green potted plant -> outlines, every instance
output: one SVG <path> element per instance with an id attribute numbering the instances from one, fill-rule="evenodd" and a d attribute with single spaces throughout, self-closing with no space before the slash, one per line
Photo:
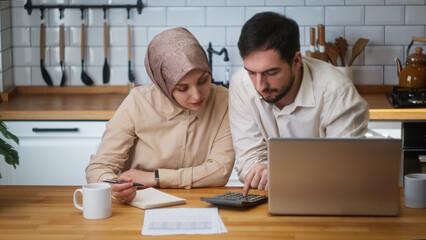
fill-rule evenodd
<path id="1" fill-rule="evenodd" d="M 0 138 L 0 153 L 4 158 L 7 164 L 12 165 L 15 169 L 17 164 L 18 166 L 19 164 L 19 157 L 17 151 L 7 142 L 2 138 Z M 0 131 L 5 138 L 13 140 L 16 144 L 19 144 L 19 140 L 15 135 L 8 131 L 8 130 L 5 124 L 1 119 L 0 121 Z M 1 172 L 0 174 L 0 179 L 1 177 Z"/>

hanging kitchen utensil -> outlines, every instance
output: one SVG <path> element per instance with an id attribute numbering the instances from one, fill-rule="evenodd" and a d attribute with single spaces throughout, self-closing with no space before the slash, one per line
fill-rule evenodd
<path id="1" fill-rule="evenodd" d="M 319 24 L 317 25 L 318 35 L 318 44 L 319 52 L 324 53 L 325 51 L 325 44 L 326 46 L 325 37 L 325 26 L 323 24 Z"/>
<path id="2" fill-rule="evenodd" d="M 333 43 L 329 42 L 327 42 L 325 46 L 325 51 L 327 55 L 331 61 L 334 66 L 337 66 L 337 61 L 339 54 L 339 50 L 337 46 Z"/>
<path id="3" fill-rule="evenodd" d="M 335 43 L 338 48 L 339 52 L 339 54 L 341 61 L 341 66 L 345 66 L 345 58 L 347 50 L 348 45 L 347 40 L 342 37 L 340 37 L 335 39 Z"/>
<path id="4" fill-rule="evenodd" d="M 43 79 L 48 86 L 53 86 L 53 84 L 52 80 L 50 76 L 45 68 L 44 64 L 45 52 L 45 28 L 44 23 L 41 23 L 40 26 L 40 66 L 41 72 Z"/>
<path id="5" fill-rule="evenodd" d="M 128 46 L 128 77 L 129 81 L 133 84 L 135 80 L 135 77 L 131 69 L 131 41 L 130 26 L 131 25 L 127 24 L 127 28 Z"/>
<path id="6" fill-rule="evenodd" d="M 104 58 L 103 75 L 103 83 L 105 84 L 109 82 L 110 78 L 110 71 L 108 63 L 108 39 L 107 24 L 105 20 L 104 22 Z"/>
<path id="7" fill-rule="evenodd" d="M 352 51 L 351 59 L 350 60 L 348 66 L 352 66 L 352 64 L 354 60 L 364 49 L 369 40 L 368 39 L 360 38 L 359 38 L 354 45 Z"/>
<path id="8" fill-rule="evenodd" d="M 316 48 L 315 44 L 316 45 L 315 41 L 316 37 L 315 28 L 312 28 L 311 26 L 310 31 L 310 50 L 312 53 L 316 52 Z"/>
<path id="9" fill-rule="evenodd" d="M 81 26 L 81 78 L 82 82 L 86 85 L 93 85 L 94 83 L 94 82 L 87 74 L 84 70 L 85 51 L 85 36 L 84 23 L 82 23 Z"/>
<path id="10" fill-rule="evenodd" d="M 65 86 L 66 76 L 65 78 L 64 61 L 64 28 L 63 24 L 60 25 L 59 36 L 59 44 L 60 50 L 59 48 L 60 58 L 60 65 L 62 73 L 61 82 L 60 81 L 60 86 Z"/>

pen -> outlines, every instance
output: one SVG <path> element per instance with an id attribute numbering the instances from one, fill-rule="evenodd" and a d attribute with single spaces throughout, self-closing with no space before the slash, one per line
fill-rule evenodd
<path id="1" fill-rule="evenodd" d="M 115 184 L 126 183 L 128 182 L 124 181 L 113 179 L 104 179 L 101 181 Z M 145 186 L 142 184 L 133 182 L 133 186 Z"/>

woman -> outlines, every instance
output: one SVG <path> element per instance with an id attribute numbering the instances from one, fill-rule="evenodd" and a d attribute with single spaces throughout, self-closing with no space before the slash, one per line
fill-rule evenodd
<path id="1" fill-rule="evenodd" d="M 133 187 L 132 182 L 143 183 L 144 187 L 183 188 L 224 186 L 228 181 L 234 162 L 234 153 L 229 126 L 228 111 L 228 90 L 211 84 L 211 71 L 204 50 L 192 34 L 184 28 L 175 28 L 164 31 L 153 38 L 148 47 L 145 59 L 145 67 L 153 84 L 138 87 L 132 90 L 108 123 L 99 148 L 86 169 L 87 182 L 99 182 L 103 179 L 118 178 L 129 183 L 111 185 L 112 195 L 124 202 L 131 202 L 136 194 L 136 187 Z"/>

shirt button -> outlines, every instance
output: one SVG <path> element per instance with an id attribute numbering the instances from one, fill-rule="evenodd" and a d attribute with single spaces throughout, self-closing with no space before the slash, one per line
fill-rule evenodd
<path id="1" fill-rule="evenodd" d="M 186 148 L 184 146 L 180 146 L 179 149 L 181 151 L 182 151 Z"/>

